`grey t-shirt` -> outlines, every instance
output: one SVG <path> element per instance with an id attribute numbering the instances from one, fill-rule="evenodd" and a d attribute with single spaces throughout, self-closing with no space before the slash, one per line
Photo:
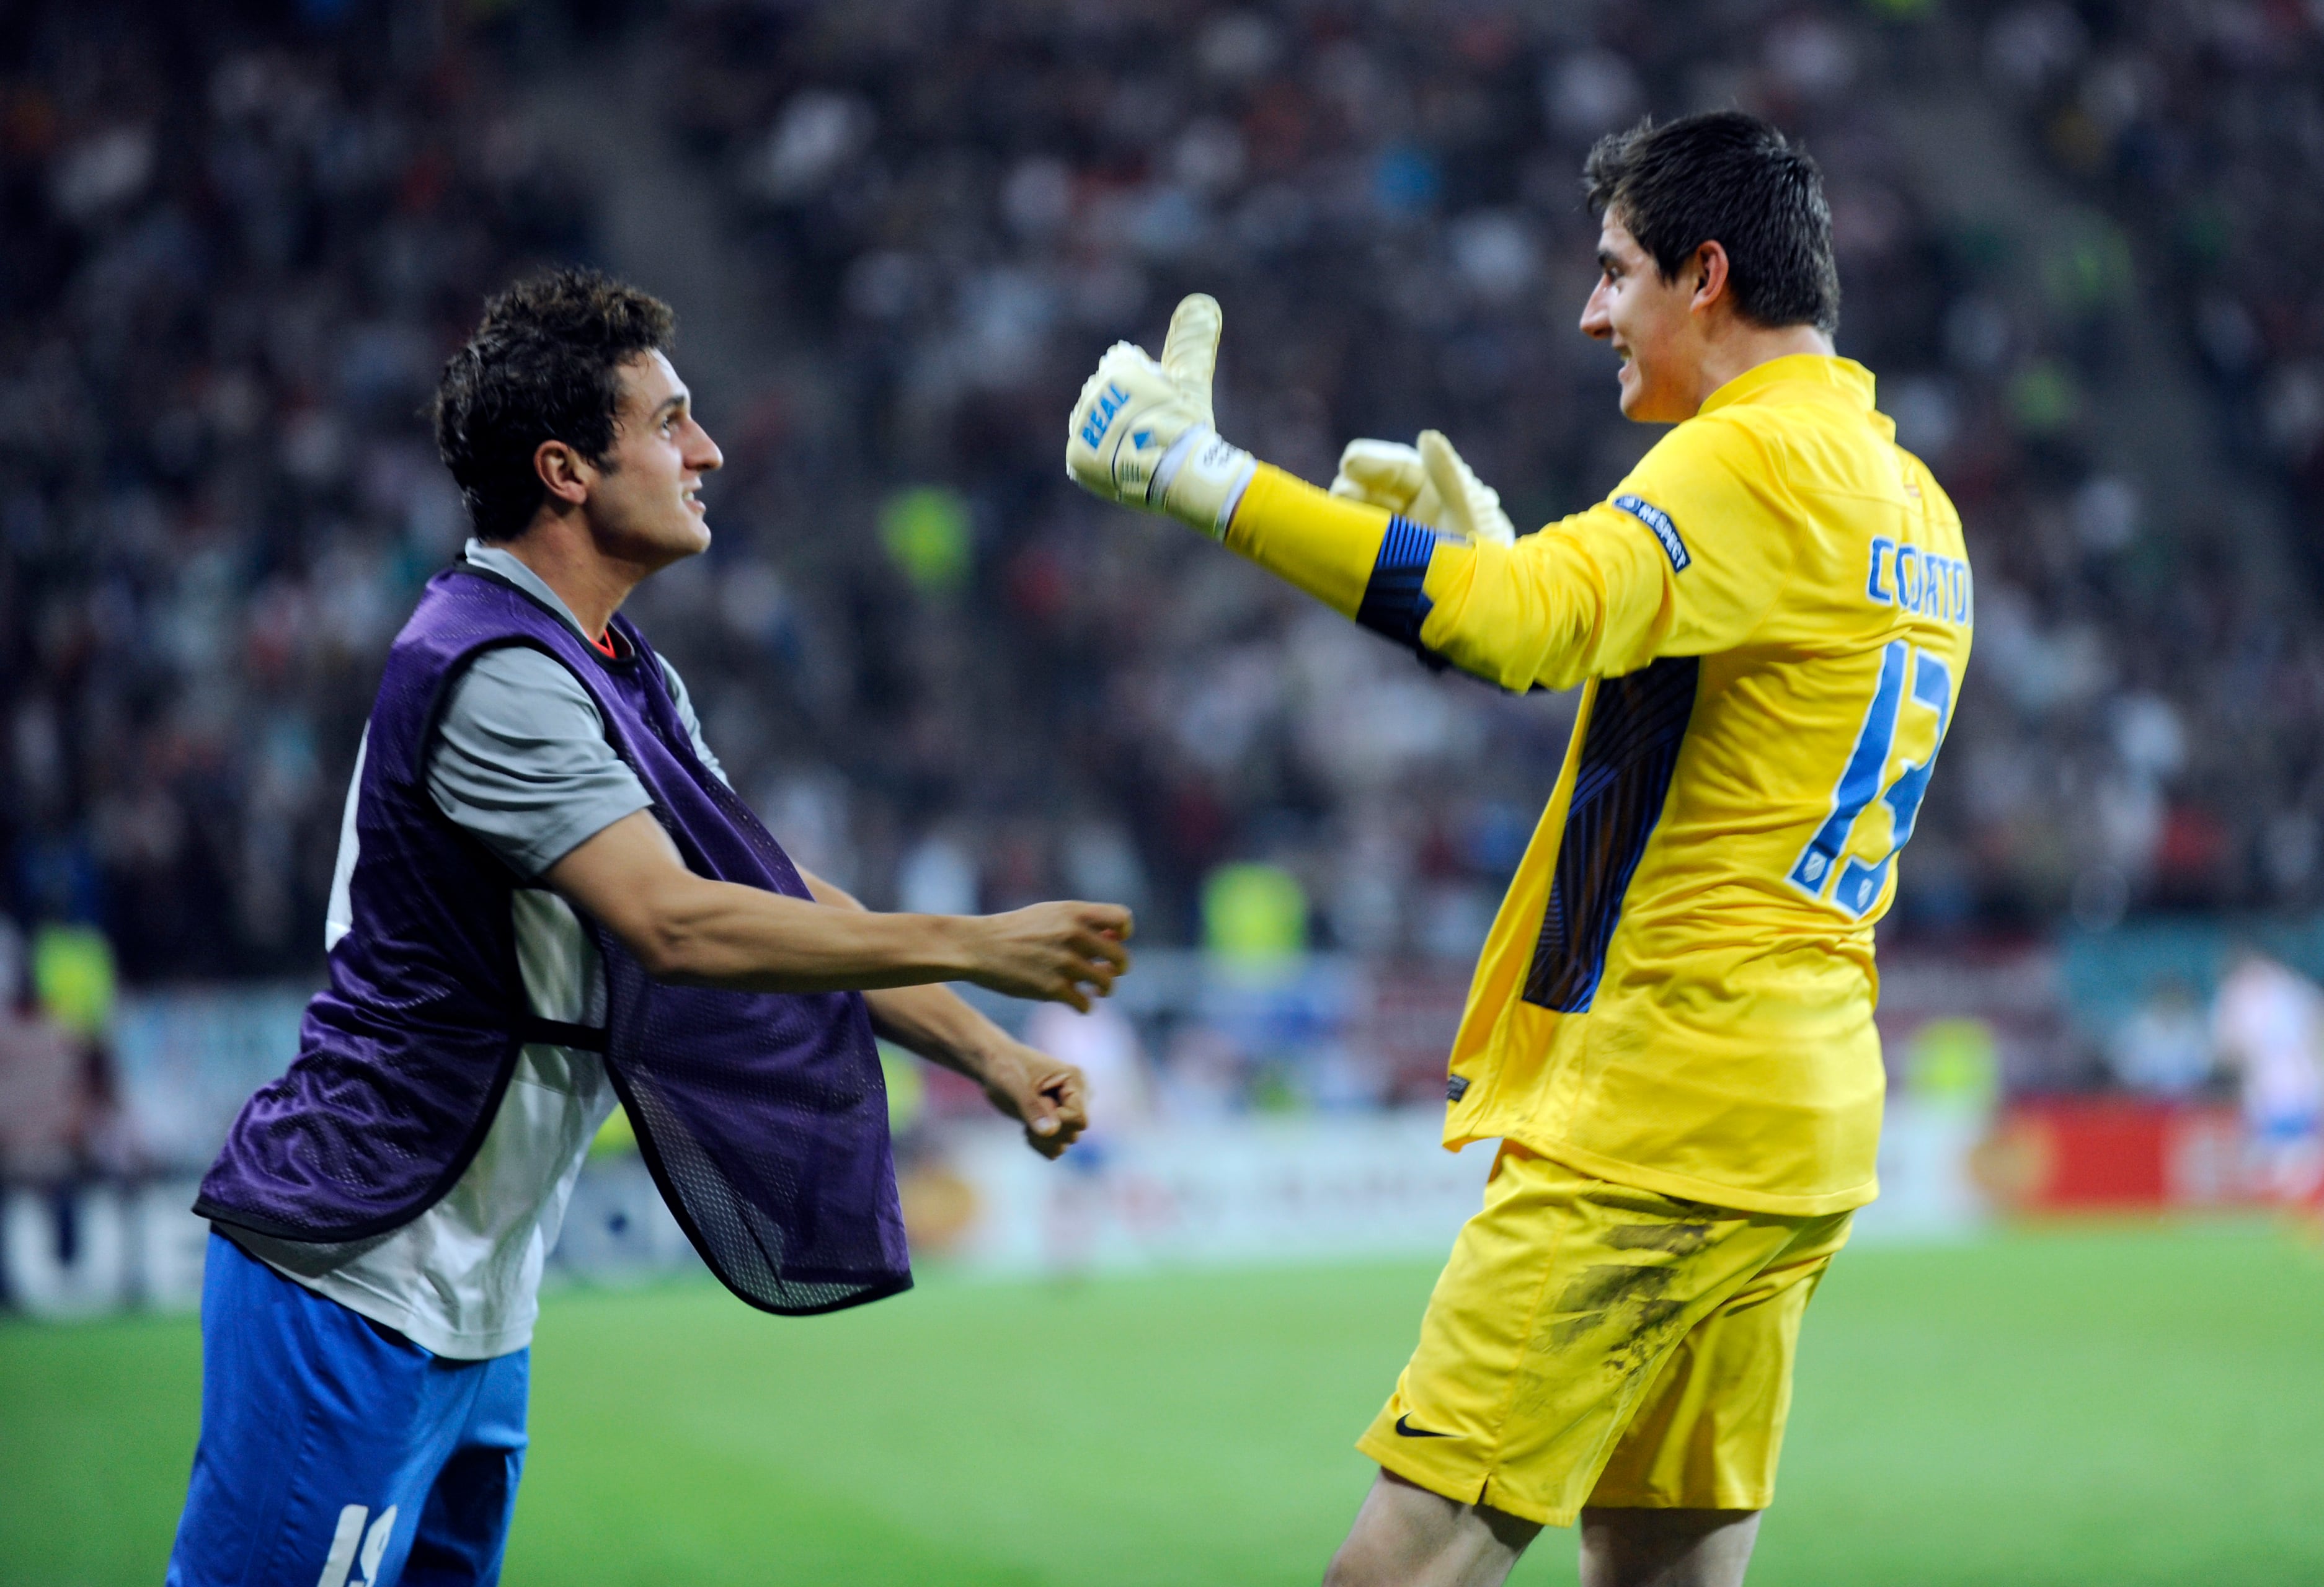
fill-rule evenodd
<path id="1" fill-rule="evenodd" d="M 509 646 L 485 652 L 473 662 L 448 699 L 428 768 L 428 784 L 440 808 L 527 880 L 537 878 L 589 836 L 651 802 L 636 776 L 607 743 L 601 715 L 583 686 L 563 664 L 530 646 Z M 471 540 L 466 559 L 521 586 L 581 633 L 581 627 L 547 584 L 511 552 Z M 696 714 L 678 671 L 664 660 L 661 671 L 698 757 L 724 781 L 725 770 L 703 739 Z"/>
<path id="2" fill-rule="evenodd" d="M 539 1279 L 591 1140 L 616 1103 L 597 1056 L 579 1050 L 538 1044 L 524 1046 L 500 1108 L 473 1163 L 445 1198 L 398 1231 L 361 1241 L 319 1244 L 275 1241 L 235 1229 L 225 1232 L 284 1275 L 450 1359 L 487 1359 L 527 1346 L 537 1313 Z M 530 883 L 597 831 L 651 803 L 636 776 L 606 743 L 602 717 L 584 687 L 563 664 L 530 647 L 503 647 L 478 657 L 448 697 L 428 761 L 427 785 L 440 808 Z M 542 1018 L 594 1025 L 604 1022 L 603 977 L 595 947 L 568 905 L 549 890 L 528 885 L 512 898 L 517 955 L 533 1011 Z M 353 927 L 348 890 L 359 849 L 355 818 L 365 751 L 360 751 L 348 796 L 326 935 L 328 949 Z M 518 585 L 589 639 L 549 586 L 509 551 L 470 540 L 466 559 Z M 663 674 L 697 755 L 724 781 L 725 772 L 705 742 L 681 678 L 664 662 Z"/>

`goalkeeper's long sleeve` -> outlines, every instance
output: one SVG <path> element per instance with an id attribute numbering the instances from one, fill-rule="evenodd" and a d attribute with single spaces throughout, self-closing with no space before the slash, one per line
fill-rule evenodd
<path id="1" fill-rule="evenodd" d="M 1567 687 L 1595 673 L 1628 669 L 1609 662 L 1643 644 L 1650 660 L 1668 570 L 1654 540 L 1622 513 L 1608 525 L 1594 521 L 1611 508 L 1592 509 L 1505 546 L 1469 542 L 1391 515 L 1384 509 L 1328 494 L 1271 466 L 1261 464 L 1224 539 L 1230 548 L 1384 636 L 1512 690 Z"/>
<path id="2" fill-rule="evenodd" d="M 1511 690 L 1569 687 L 1589 678 L 1626 675 L 1665 655 L 1709 654 L 1738 647 L 1759 630 L 1792 572 L 1797 513 L 1773 484 L 1758 438 L 1724 414 L 1688 421 L 1669 432 L 1607 500 L 1504 545 L 1446 536 L 1371 506 L 1328 494 L 1276 468 L 1259 465 L 1224 538 L 1231 548 L 1387 637 Z"/>
<path id="3" fill-rule="evenodd" d="M 1270 464 L 1259 463 L 1222 539 L 1231 549 L 1349 617 L 1357 619 L 1392 520 L 1386 508 L 1330 494 Z"/>

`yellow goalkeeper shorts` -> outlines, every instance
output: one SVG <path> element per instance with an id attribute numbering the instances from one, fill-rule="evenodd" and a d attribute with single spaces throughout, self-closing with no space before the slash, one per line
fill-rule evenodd
<path id="1" fill-rule="evenodd" d="M 1417 1348 L 1359 1448 L 1389 1472 L 1452 1499 L 1481 1503 L 1541 1524 L 1570 1526 L 1583 1507 L 1760 1509 L 1769 1503 L 1789 1404 L 1797 1329 L 1810 1296 L 1849 1232 L 1849 1213 L 1807 1218 L 1743 1213 L 1606 1183 L 1505 1142 L 1492 1169 L 1482 1210 L 1463 1227 L 1428 1305 Z"/>

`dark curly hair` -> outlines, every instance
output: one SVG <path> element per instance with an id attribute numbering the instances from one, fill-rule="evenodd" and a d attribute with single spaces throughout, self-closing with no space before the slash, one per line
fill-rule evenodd
<path id="1" fill-rule="evenodd" d="M 1702 244 L 1716 240 L 1726 249 L 1735 306 L 1748 318 L 1770 328 L 1807 324 L 1831 335 L 1838 328 L 1840 294 L 1821 173 L 1815 161 L 1773 125 L 1758 117 L 1732 110 L 1692 115 L 1656 126 L 1651 119 L 1599 141 L 1586 159 L 1583 180 L 1591 211 L 1614 214 L 1670 282 Z"/>
<path id="2" fill-rule="evenodd" d="M 669 349 L 675 333 L 675 315 L 662 301 L 594 270 L 561 267 L 525 278 L 487 301 L 483 322 L 445 366 L 433 409 L 439 454 L 460 490 L 478 538 L 496 542 L 522 535 L 543 501 L 546 490 L 535 469 L 534 455 L 543 441 L 562 440 L 601 466 L 613 447 L 621 400 L 620 365 L 641 354 Z"/>

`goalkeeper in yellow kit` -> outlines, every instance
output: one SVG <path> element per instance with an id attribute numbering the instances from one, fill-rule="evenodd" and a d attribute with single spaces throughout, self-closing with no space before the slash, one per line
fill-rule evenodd
<path id="1" fill-rule="evenodd" d="M 1159 362 L 1124 344 L 1108 352 L 1073 411 L 1066 459 L 1072 477 L 1101 496 L 1178 517 L 1395 641 L 1511 689 L 1583 687 L 1567 760 L 1479 963 L 1451 1059 L 1446 1145 L 1501 1139 L 1482 1210 L 1463 1228 L 1425 1314 L 1416 1351 L 1360 1446 L 1383 1467 L 1330 1572 L 1331 1583 L 1499 1583 L 1542 1525 L 1580 1525 L 1584 1586 L 1740 1582 L 1775 1480 L 1800 1316 L 1858 1208 L 1873 1198 L 1883 1075 L 1875 1025 L 1873 937 L 1956 700 L 1969 647 L 1972 593 L 1957 513 L 1923 463 L 1896 446 L 1867 370 L 1833 354 L 1839 291 L 1819 171 L 1765 121 L 1729 111 L 1640 128 L 1601 142 L 1585 168 L 1602 267 L 1580 327 L 1619 355 L 1620 410 L 1631 420 L 1675 425 L 1605 502 L 1520 538 L 1443 438 L 1351 444 L 1330 494 L 1256 460 L 1215 434 L 1209 395 L 1221 312 L 1207 296 L 1180 304 Z"/>

